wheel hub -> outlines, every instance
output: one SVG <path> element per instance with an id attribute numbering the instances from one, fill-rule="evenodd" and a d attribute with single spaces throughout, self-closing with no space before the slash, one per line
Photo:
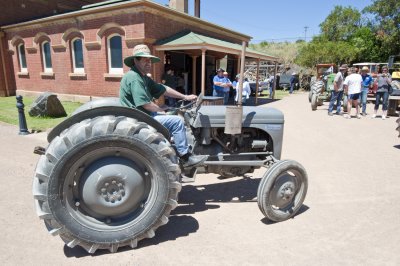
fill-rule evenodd
<path id="1" fill-rule="evenodd" d="M 140 206 L 144 199 L 146 183 L 149 173 L 143 170 L 131 160 L 120 157 L 104 157 L 92 163 L 84 170 L 79 184 L 81 199 L 84 204 L 79 204 L 83 209 L 91 215 L 98 218 L 122 216 L 133 211 Z"/>
<path id="2" fill-rule="evenodd" d="M 114 203 L 122 200 L 122 199 L 125 195 L 124 184 L 123 179 L 120 183 L 121 180 L 117 182 L 117 178 L 110 178 L 112 179 L 111 183 L 108 181 L 105 182 L 103 186 L 100 190 L 101 193 L 103 198 L 108 202 Z"/>

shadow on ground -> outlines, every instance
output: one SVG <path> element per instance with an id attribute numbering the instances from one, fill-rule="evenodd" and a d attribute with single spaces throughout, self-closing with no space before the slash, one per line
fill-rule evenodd
<path id="1" fill-rule="evenodd" d="M 189 215 L 198 212 L 220 208 L 219 203 L 239 203 L 248 202 L 252 204 L 257 204 L 257 191 L 261 178 L 254 179 L 245 176 L 244 178 L 221 183 L 202 185 L 194 185 L 186 184 L 183 188 L 179 195 L 179 206 L 171 212 L 168 224 L 157 229 L 155 238 L 141 240 L 138 245 L 137 249 L 159 244 L 167 241 L 176 240 L 177 238 L 184 237 L 196 232 L 199 228 L 199 224 L 197 220 Z M 70 248 L 64 245 L 64 253 L 66 257 L 74 257 L 78 258 L 88 256 L 97 256 L 111 253 L 107 250 L 99 250 L 94 254 L 89 254 L 81 247 Z M 308 210 L 310 207 L 303 205 L 296 216 Z M 123 252 L 131 250 L 130 246 L 118 249 L 118 252 Z M 274 223 L 265 218 L 260 221 L 269 225 Z"/>

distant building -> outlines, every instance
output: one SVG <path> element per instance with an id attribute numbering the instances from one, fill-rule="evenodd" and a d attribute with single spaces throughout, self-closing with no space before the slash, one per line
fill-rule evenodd
<path id="1" fill-rule="evenodd" d="M 185 81 L 185 91 L 189 93 L 194 92 L 209 91 L 211 86 L 207 77 L 213 75 L 222 58 L 231 75 L 237 74 L 242 41 L 249 42 L 251 37 L 213 24 L 187 14 L 187 0 L 170 0 L 170 8 L 148 0 L 132 0 L 130 1 L 107 1 L 86 6 L 78 10 L 0 27 L 1 60 L 0 67 L 0 95 L 5 96 L 18 94 L 27 95 L 35 95 L 44 91 L 54 92 L 62 98 L 81 101 L 86 101 L 92 97 L 117 96 L 119 91 L 119 83 L 124 72 L 129 70 L 123 63 L 123 59 L 131 54 L 134 46 L 141 43 L 147 44 L 154 54 L 162 58 L 163 63 L 153 64 L 152 77 L 159 82 L 165 65 L 171 65 L 180 73 Z M 246 56 L 276 62 L 277 58 L 248 49 Z M 195 0 L 195 14 L 200 15 L 200 0 Z"/>

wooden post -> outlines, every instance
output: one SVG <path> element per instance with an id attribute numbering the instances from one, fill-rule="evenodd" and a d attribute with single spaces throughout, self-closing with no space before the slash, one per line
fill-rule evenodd
<path id="1" fill-rule="evenodd" d="M 275 62 L 274 77 L 273 89 L 272 94 L 272 99 L 275 99 L 276 81 L 277 79 L 277 62 Z"/>
<path id="2" fill-rule="evenodd" d="M 205 94 L 205 85 L 206 79 L 205 74 L 206 60 L 205 56 L 206 54 L 206 50 L 204 47 L 202 50 L 202 70 L 201 74 L 202 78 L 201 83 L 201 92 L 204 96 Z"/>
<path id="3" fill-rule="evenodd" d="M 239 84 L 237 89 L 238 97 L 238 101 L 237 103 L 240 107 L 242 104 L 242 95 L 243 85 L 244 73 L 245 57 L 246 43 L 244 40 L 242 43 L 241 59 L 240 72 L 240 79 Z"/>
<path id="4" fill-rule="evenodd" d="M 257 64 L 256 79 L 256 95 L 255 104 L 256 106 L 258 102 L 258 98 L 259 84 L 259 74 L 260 62 L 260 58 L 257 59 Z"/>
<path id="5" fill-rule="evenodd" d="M 197 94 L 196 91 L 196 71 L 197 71 L 196 67 L 197 57 L 199 56 L 191 56 L 192 58 L 192 94 L 196 95 Z"/>
<path id="6" fill-rule="evenodd" d="M 2 68 L 4 76 L 5 94 L 5 96 L 10 96 L 9 88 L 8 83 L 8 79 L 6 67 L 5 56 L 4 54 L 5 50 L 3 46 L 3 37 L 5 36 L 4 32 L 0 31 L 0 55 L 2 63 Z"/>

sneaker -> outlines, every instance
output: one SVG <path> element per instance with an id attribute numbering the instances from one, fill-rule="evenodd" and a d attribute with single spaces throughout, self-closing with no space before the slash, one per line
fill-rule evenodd
<path id="1" fill-rule="evenodd" d="M 348 114 L 344 114 L 344 116 L 343 117 L 347 119 L 350 119 L 352 117 Z"/>
<path id="2" fill-rule="evenodd" d="M 384 115 L 382 115 L 382 119 L 385 120 L 386 118 L 386 116 Z"/>
<path id="3" fill-rule="evenodd" d="M 186 154 L 180 157 L 180 159 L 181 163 L 184 168 L 190 167 L 194 167 L 202 164 L 207 160 L 208 156 L 206 155 L 193 155 L 189 153 Z"/>
<path id="4" fill-rule="evenodd" d="M 333 116 L 333 113 L 332 112 L 328 112 L 329 117 L 330 116 Z"/>
<path id="5" fill-rule="evenodd" d="M 343 112 L 337 112 L 334 114 L 339 115 L 343 115 Z"/>
<path id="6" fill-rule="evenodd" d="M 376 114 L 373 114 L 372 113 L 371 118 L 376 118 Z"/>
<path id="7" fill-rule="evenodd" d="M 356 115 L 357 119 L 361 119 L 361 116 L 362 115 L 358 114 Z"/>
<path id="8" fill-rule="evenodd" d="M 364 112 L 360 115 L 364 116 L 367 116 L 367 113 Z"/>

